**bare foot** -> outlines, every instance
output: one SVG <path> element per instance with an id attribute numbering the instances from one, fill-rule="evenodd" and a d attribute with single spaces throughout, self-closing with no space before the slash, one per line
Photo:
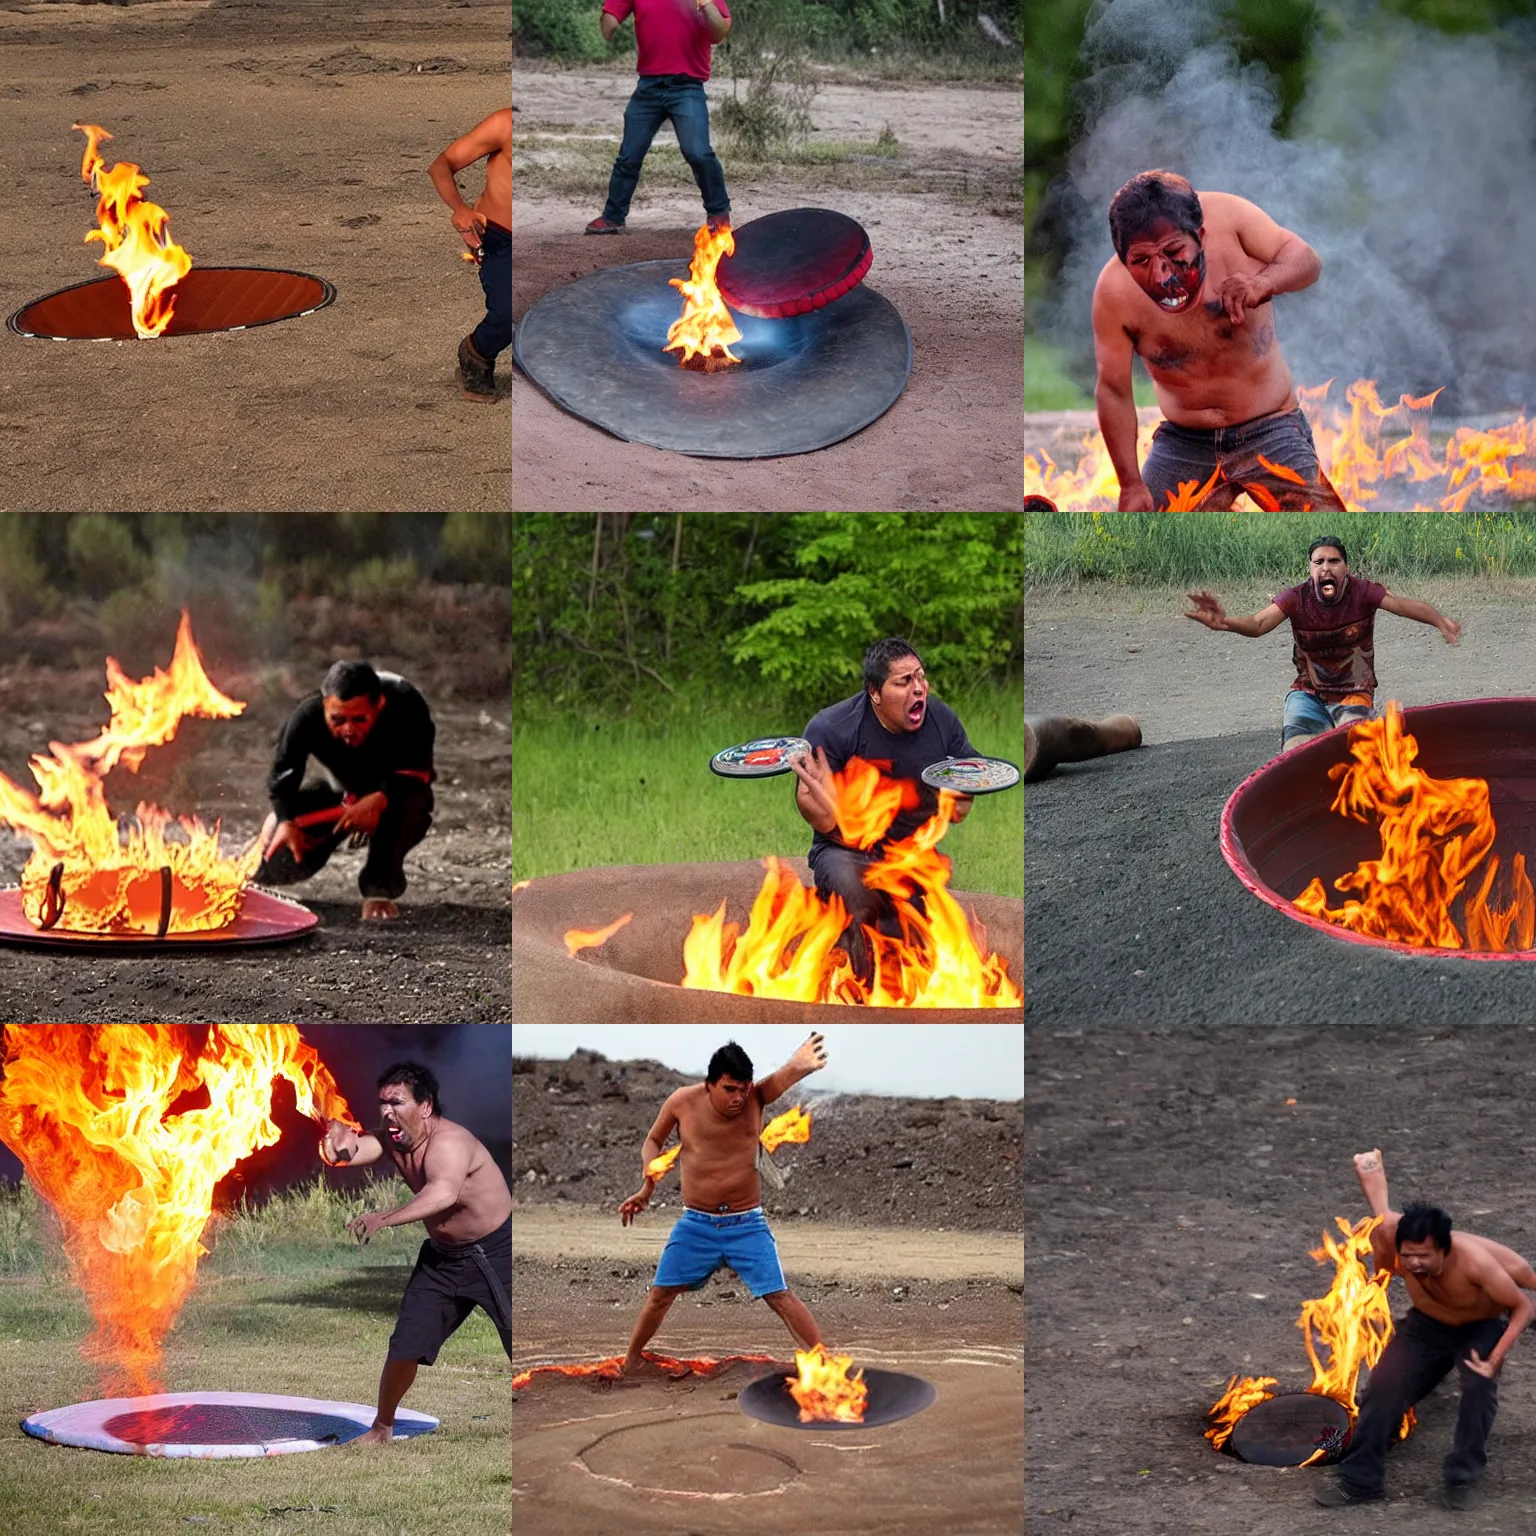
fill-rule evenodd
<path id="1" fill-rule="evenodd" d="M 397 919 L 400 915 L 399 905 L 394 900 L 371 898 L 363 901 L 361 915 L 363 921 L 387 921 Z"/>
<path id="2" fill-rule="evenodd" d="M 376 1425 L 362 1435 L 353 1439 L 349 1444 L 356 1445 L 384 1445 L 391 1444 L 394 1437 L 392 1425 Z"/>
<path id="3" fill-rule="evenodd" d="M 618 1379 L 632 1382 L 637 1380 L 658 1379 L 665 1374 L 659 1366 L 641 1354 L 634 1356 L 626 1356 L 620 1364 Z"/>

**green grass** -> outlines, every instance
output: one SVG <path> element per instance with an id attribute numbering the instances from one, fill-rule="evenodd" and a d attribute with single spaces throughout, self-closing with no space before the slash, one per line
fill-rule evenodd
<path id="1" fill-rule="evenodd" d="M 1353 570 L 1374 577 L 1465 576 L 1491 578 L 1536 576 L 1536 513 L 1528 511 L 1503 514 L 1396 513 L 1298 514 L 1207 513 L 1188 517 L 1167 517 L 1156 514 L 1082 513 L 1031 514 L 1026 521 L 1026 580 L 1033 586 L 1065 586 L 1087 581 L 1156 585 L 1223 579 L 1301 580 L 1305 571 L 1307 547 L 1315 536 L 1334 533 L 1345 541 Z"/>
<path id="2" fill-rule="evenodd" d="M 196 1461 L 133 1457 L 49 1448 L 13 1427 L 0 1434 L 1 1528 L 10 1536 L 160 1536 L 172 1531 L 239 1530 L 338 1536 L 436 1536 L 443 1531 L 503 1533 L 511 1520 L 509 1369 L 494 1328 L 477 1311 L 446 1344 L 436 1366 L 422 1370 L 405 1403 L 444 1421 L 436 1433 L 380 1450 L 345 1448 L 256 1460 Z M 197 1287 L 167 1343 L 164 1373 L 168 1389 L 235 1389 L 371 1402 L 398 1304 L 421 1238 L 420 1228 L 385 1229 L 363 1250 L 340 1232 L 339 1219 L 363 1201 L 307 1188 L 255 1212 L 232 1212 L 213 1232 L 214 1254 L 201 1265 Z M 23 1263 L 24 1275 L 0 1282 L 0 1418 L 12 1426 L 32 1412 L 101 1395 L 96 1372 L 77 1352 L 91 1325 L 85 1301 L 57 1272 L 57 1237 L 27 1189 L 0 1192 L 0 1234 L 25 1225 L 26 1240 L 0 1246 L 0 1258 Z M 230 1235 L 255 1222 L 266 1237 L 237 1251 Z"/>
<path id="3" fill-rule="evenodd" d="M 769 714 L 751 700 L 705 707 L 683 699 L 636 718 L 591 714 L 520 716 L 514 723 L 514 879 L 523 879 L 599 865 L 735 860 L 806 853 L 812 835 L 793 805 L 793 777 L 739 783 L 709 773 L 708 759 L 725 745 L 778 731 L 799 732 L 807 717 L 782 711 Z M 981 800 L 965 823 L 948 831 L 941 848 L 953 860 L 955 888 L 1022 897 L 1022 797 L 1005 794 Z M 976 749 L 1019 762 L 1024 749 L 1021 689 L 1003 683 L 949 696 L 936 681 L 936 691 L 957 710 Z"/>

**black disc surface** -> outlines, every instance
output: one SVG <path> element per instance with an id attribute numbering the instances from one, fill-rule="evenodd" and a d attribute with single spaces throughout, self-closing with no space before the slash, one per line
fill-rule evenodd
<path id="1" fill-rule="evenodd" d="M 527 311 L 514 334 L 514 360 L 554 403 L 620 438 L 697 457 L 750 458 L 797 454 L 829 446 L 870 424 L 892 406 L 903 392 L 911 365 L 911 335 L 894 305 L 864 284 L 813 313 L 777 321 L 735 315 L 743 339 L 731 347 L 742 363 L 721 373 L 705 374 L 678 367 L 677 354 L 663 352 L 668 328 L 682 313 L 682 299 L 667 279 L 688 275 L 685 262 L 649 261 L 602 270 L 549 292 Z"/>
<path id="2" fill-rule="evenodd" d="M 1261 1402 L 1247 1412 L 1234 1427 L 1229 1443 L 1232 1453 L 1247 1463 L 1271 1466 L 1296 1466 L 1308 1461 L 1320 1450 L 1325 1453 L 1315 1464 L 1324 1464 L 1339 1459 L 1348 1443 L 1351 1427 L 1348 1409 L 1334 1398 L 1315 1393 L 1284 1393 Z"/>
<path id="3" fill-rule="evenodd" d="M 366 1426 L 351 1419 L 310 1410 L 235 1404 L 196 1403 L 136 1410 L 114 1416 L 101 1426 L 106 1433 L 134 1444 L 244 1445 L 275 1441 L 304 1440 L 343 1442 L 365 1433 Z"/>
<path id="4" fill-rule="evenodd" d="M 911 1375 L 870 1368 L 863 1371 L 863 1378 L 869 1390 L 864 1418 L 851 1424 L 835 1420 L 804 1423 L 799 1419 L 799 1407 L 788 1390 L 786 1370 L 781 1368 L 774 1373 L 760 1378 L 741 1391 L 738 1397 L 738 1405 L 743 1413 L 761 1421 L 785 1427 L 817 1431 L 866 1429 L 894 1422 L 923 1411 L 936 1400 L 936 1389 L 931 1383 Z"/>

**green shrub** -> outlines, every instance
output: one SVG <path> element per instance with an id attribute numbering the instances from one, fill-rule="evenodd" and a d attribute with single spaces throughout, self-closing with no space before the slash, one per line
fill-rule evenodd
<path id="1" fill-rule="evenodd" d="M 472 582 L 505 584 L 510 578 L 510 520 L 503 514 L 454 512 L 449 514 L 443 527 L 441 549 L 444 564 L 442 574 L 446 579 Z"/>
<path id="2" fill-rule="evenodd" d="M 513 35 L 515 48 L 523 53 L 575 60 L 598 60 L 608 56 L 609 49 L 602 39 L 599 21 L 600 4 L 595 0 L 513 0 Z"/>
<path id="3" fill-rule="evenodd" d="M 119 518 L 105 514 L 78 515 L 71 520 L 67 543 L 69 566 L 80 589 L 93 598 L 102 598 L 122 587 L 136 585 L 150 574 L 152 563 L 147 553 L 139 546 L 129 526 Z"/>

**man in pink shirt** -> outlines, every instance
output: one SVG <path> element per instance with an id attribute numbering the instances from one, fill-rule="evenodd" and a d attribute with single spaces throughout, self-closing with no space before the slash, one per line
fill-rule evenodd
<path id="1" fill-rule="evenodd" d="M 617 234 L 623 228 L 645 156 L 662 122 L 670 119 L 702 195 L 710 228 L 729 223 L 730 204 L 722 167 L 710 144 L 707 104 L 703 84 L 710 76 L 711 44 L 723 42 L 732 26 L 727 0 L 604 0 L 600 24 L 605 41 L 611 40 L 623 20 L 634 12 L 639 83 L 625 110 L 623 140 L 611 177 L 607 201 L 601 215 L 586 226 L 587 234 Z"/>

